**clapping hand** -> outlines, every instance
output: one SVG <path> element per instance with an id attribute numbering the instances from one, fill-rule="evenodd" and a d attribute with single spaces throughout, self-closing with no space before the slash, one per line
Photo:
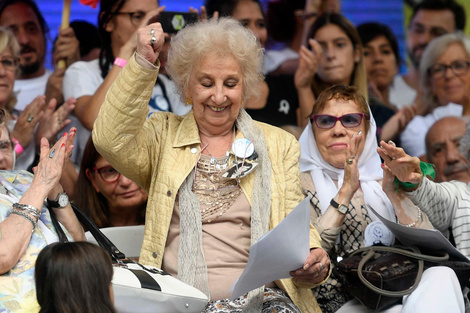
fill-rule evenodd
<path id="1" fill-rule="evenodd" d="M 317 71 L 319 60 L 323 53 L 323 51 L 320 45 L 317 41 L 313 39 L 309 39 L 309 43 L 311 50 L 304 46 L 301 46 L 299 53 L 299 65 L 295 73 L 295 85 L 298 89 L 305 88 L 311 88 L 311 84 L 314 76 Z"/>
<path id="2" fill-rule="evenodd" d="M 73 143 L 76 132 L 76 128 L 71 128 L 69 132 L 64 134 L 65 135 L 54 144 L 51 149 L 48 140 L 44 136 L 41 140 L 40 149 L 40 159 L 37 167 L 33 168 L 34 173 L 34 177 L 32 185 L 40 186 L 41 189 L 45 190 L 46 195 L 58 185 L 65 162 L 71 153 L 73 148 Z"/>
<path id="3" fill-rule="evenodd" d="M 423 177 L 423 174 L 420 167 L 420 160 L 416 157 L 412 157 L 405 153 L 403 149 L 398 147 L 390 140 L 387 144 L 385 141 L 381 141 L 377 151 L 384 161 L 385 166 L 387 166 L 396 177 L 402 182 L 407 182 L 411 183 L 416 184 L 420 183 Z"/>
<path id="4" fill-rule="evenodd" d="M 36 126 L 39 122 L 43 116 L 46 105 L 46 101 L 45 96 L 41 95 L 36 97 L 25 109 L 20 115 L 17 120 L 14 129 L 12 133 L 12 137 L 17 139 L 23 148 L 27 149 L 26 148 L 31 142 L 34 136 L 34 131 Z"/>

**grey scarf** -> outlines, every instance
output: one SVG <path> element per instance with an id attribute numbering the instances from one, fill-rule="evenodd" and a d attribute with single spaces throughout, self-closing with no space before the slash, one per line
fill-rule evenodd
<path id="1" fill-rule="evenodd" d="M 199 199 L 192 191 L 194 179 L 194 168 L 184 182 L 180 189 L 179 197 L 180 217 L 180 241 L 178 257 L 178 278 L 184 282 L 197 288 L 209 296 L 209 289 L 207 273 L 207 267 L 203 250 L 202 235 L 202 224 Z M 236 121 L 236 126 L 246 138 L 253 139 L 253 143 L 258 156 L 259 165 L 255 171 L 254 187 L 251 205 L 251 245 L 257 242 L 259 238 L 269 230 L 269 225 L 271 209 L 271 163 L 268 154 L 266 141 L 262 132 L 245 111 L 241 109 Z M 248 293 L 248 304 L 244 312 L 261 312 L 264 292 L 264 286 Z"/>

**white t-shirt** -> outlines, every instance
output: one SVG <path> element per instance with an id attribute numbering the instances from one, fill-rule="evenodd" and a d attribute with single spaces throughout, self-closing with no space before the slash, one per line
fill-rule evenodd
<path id="1" fill-rule="evenodd" d="M 394 105 L 399 109 L 400 109 L 404 106 L 408 105 L 409 106 L 413 104 L 417 95 L 417 91 L 408 85 L 405 81 L 401 75 L 396 75 L 390 87 L 389 94 L 389 102 Z"/>
<path id="2" fill-rule="evenodd" d="M 83 96 L 92 96 L 103 82 L 99 65 L 99 60 L 96 59 L 88 62 L 80 61 L 74 63 L 66 70 L 63 81 L 63 86 L 64 98 L 67 99 L 70 97 L 77 99 Z M 162 84 L 156 84 L 153 90 L 152 96 L 149 102 L 149 116 L 153 113 L 159 111 L 168 111 L 170 110 L 176 114 L 181 115 L 187 114 L 191 110 L 191 106 L 182 103 L 179 97 L 175 92 L 175 87 L 174 82 L 160 74 L 158 77 Z M 71 114 L 70 118 L 72 121 L 68 128 L 73 127 L 77 127 L 77 134 L 71 159 L 77 164 L 80 164 L 84 149 L 91 132 L 82 125 L 76 116 Z"/>
<path id="3" fill-rule="evenodd" d="M 36 78 L 24 79 L 19 79 L 15 80 L 14 87 L 14 92 L 16 93 L 17 101 L 15 109 L 19 111 L 23 111 L 27 105 L 31 103 L 38 95 L 44 95 L 49 77 L 52 75 L 52 71 L 46 68 L 46 72 L 41 76 Z"/>
<path id="4" fill-rule="evenodd" d="M 451 116 L 462 116 L 463 110 L 462 105 L 450 103 L 445 106 L 436 107 L 433 111 L 425 116 L 416 116 L 410 121 L 405 129 L 400 136 L 401 145 L 407 154 L 419 157 L 425 155 L 426 153 L 425 137 L 430 127 L 438 120 L 444 117 Z"/>
<path id="5" fill-rule="evenodd" d="M 299 57 L 298 53 L 290 48 L 286 47 L 280 50 L 267 50 L 265 54 L 264 63 L 264 73 L 267 74 L 274 71 L 283 63 L 288 60 L 293 59 L 298 59 Z"/>

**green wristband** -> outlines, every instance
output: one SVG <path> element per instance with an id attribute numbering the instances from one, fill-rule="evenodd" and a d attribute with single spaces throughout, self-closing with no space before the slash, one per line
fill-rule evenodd
<path id="1" fill-rule="evenodd" d="M 427 176 L 434 180 L 435 176 L 434 164 L 426 163 L 421 161 L 420 163 L 420 167 L 423 174 L 423 176 Z M 402 182 L 395 177 L 395 181 L 396 191 L 401 187 L 405 188 L 406 189 L 411 189 L 419 185 L 418 184 L 418 183 L 415 184 L 407 182 Z"/>

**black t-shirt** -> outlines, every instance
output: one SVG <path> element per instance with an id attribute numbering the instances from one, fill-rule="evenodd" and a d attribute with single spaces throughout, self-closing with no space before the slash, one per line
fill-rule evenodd
<path id="1" fill-rule="evenodd" d="M 246 109 L 247 113 L 255 120 L 259 121 L 279 127 L 285 125 L 293 125 L 297 126 L 297 108 L 299 108 L 297 91 L 295 87 L 293 75 L 266 75 L 265 80 L 269 88 L 269 93 L 266 105 L 260 109 Z"/>

